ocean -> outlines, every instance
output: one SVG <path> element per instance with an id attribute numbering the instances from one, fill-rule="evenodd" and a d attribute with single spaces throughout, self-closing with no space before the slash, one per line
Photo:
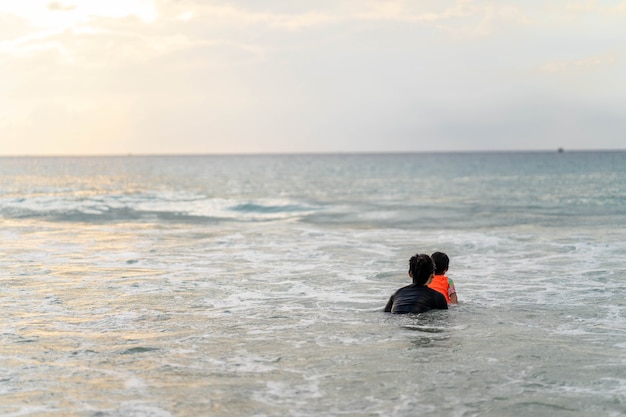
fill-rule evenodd
<path id="1" fill-rule="evenodd" d="M 51 157 L 0 157 L 0 315 L 0 416 L 170 417 L 225 416 L 499 416 L 624 416 L 626 409 L 626 152 L 546 152 L 197 156 Z M 413 254 L 443 251 L 451 257 L 448 274 L 455 282 L 460 304 L 418 315 L 391 315 L 381 311 L 392 292 L 409 283 L 408 260 Z"/>

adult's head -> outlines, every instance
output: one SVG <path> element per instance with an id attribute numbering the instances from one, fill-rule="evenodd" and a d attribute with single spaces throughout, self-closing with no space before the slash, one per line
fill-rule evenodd
<path id="1" fill-rule="evenodd" d="M 433 261 L 429 255 L 423 254 L 417 254 L 410 258 L 409 265 L 409 276 L 412 277 L 413 283 L 418 286 L 422 286 L 426 285 L 432 276 L 434 272 L 435 266 Z"/>
<path id="2" fill-rule="evenodd" d="M 435 274 L 440 275 L 444 274 L 447 270 L 449 266 L 449 257 L 445 253 L 441 252 L 436 252 L 431 255 L 431 257 L 435 264 Z"/>

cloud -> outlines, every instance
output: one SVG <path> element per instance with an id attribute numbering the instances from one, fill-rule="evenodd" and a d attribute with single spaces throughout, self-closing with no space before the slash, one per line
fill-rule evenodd
<path id="1" fill-rule="evenodd" d="M 194 18 L 224 21 L 225 20 L 245 25 L 254 24 L 264 25 L 270 28 L 292 30 L 296 30 L 314 27 L 344 21 L 347 16 L 343 16 L 321 11 L 310 11 L 298 13 L 279 13 L 257 12 L 242 8 L 226 5 L 218 6 L 201 4 L 193 7 L 193 12 L 187 11 L 182 11 L 177 16 L 188 16 L 193 13 Z"/>
<path id="2" fill-rule="evenodd" d="M 276 12 L 256 11 L 248 7 L 229 5 L 215 5 L 200 3 L 194 4 L 193 15 L 204 18 L 230 21 L 236 24 L 251 25 L 261 25 L 271 29 L 292 31 L 316 28 L 336 24 L 367 22 L 416 24 L 427 25 L 449 32 L 457 32 L 470 33 L 485 35 L 492 33 L 499 24 L 526 24 L 531 20 L 518 6 L 507 4 L 485 4 L 471 0 L 456 0 L 452 3 L 431 1 L 411 2 L 404 0 L 385 0 L 383 1 L 357 2 L 342 2 L 329 4 L 317 3 L 316 9 L 305 9 L 288 12 Z M 178 15 L 188 14 L 181 7 Z M 168 3 L 167 7 L 177 7 L 176 5 Z"/>
<path id="3" fill-rule="evenodd" d="M 553 74 L 577 71 L 592 71 L 606 67 L 616 65 L 618 61 L 616 52 L 610 52 L 610 53 L 598 55 L 590 56 L 580 59 L 565 61 L 556 61 L 545 63 L 539 67 L 539 71 L 544 73 Z"/>
<path id="4" fill-rule="evenodd" d="M 606 114 L 623 109 L 626 86 L 622 78 L 623 30 L 618 18 L 596 13 L 565 13 L 566 2 L 549 7 L 535 3 L 452 0 L 397 1 L 393 0 L 320 0 L 313 2 L 228 0 L 91 1 L 41 1 L 37 20 L 28 20 L 28 12 L 0 14 L 0 111 L 0 137 L 37 140 L 48 132 L 66 152 L 78 152 L 84 137 L 98 138 L 102 153 L 110 146 L 102 132 L 118 137 L 115 149 L 124 152 L 126 140 L 138 145 L 128 152 L 282 151 L 380 150 L 487 147 L 498 148 L 500 137 L 511 137 L 511 146 L 524 147 L 525 137 L 549 137 L 561 128 L 551 123 L 551 116 L 565 121 L 570 113 L 561 103 L 591 103 L 581 114 L 596 107 Z M 541 106 L 547 96 L 555 100 L 552 107 Z M 593 127 L 595 118 L 580 118 Z M 133 6 L 115 10 L 112 4 Z M 143 11 L 155 19 L 140 19 Z M 37 25 L 47 19 L 55 25 Z"/>
<path id="5" fill-rule="evenodd" d="M 474 16 L 481 9 L 475 5 L 473 1 L 469 0 L 458 0 L 451 6 L 446 7 L 440 10 L 441 6 L 437 5 L 435 10 L 428 10 L 429 8 L 422 5 L 418 8 L 413 7 L 405 1 L 392 1 L 376 2 L 369 11 L 361 12 L 357 12 L 355 16 L 361 19 L 372 20 L 406 22 L 435 22 L 439 21 Z"/>
<path id="6" fill-rule="evenodd" d="M 263 56 L 263 49 L 259 46 L 228 39 L 212 39 L 197 37 L 180 30 L 170 32 L 141 26 L 131 19 L 118 19 L 114 21 L 107 19 L 93 19 L 90 26 L 83 26 L 70 30 L 50 30 L 34 32 L 14 39 L 0 42 L 0 56 L 4 55 L 16 59 L 32 59 L 38 56 L 54 60 L 51 62 L 70 64 L 80 68 L 91 67 L 121 67 L 135 63 L 146 62 L 186 51 L 205 51 L 212 49 L 220 55 L 229 50 L 225 60 L 210 59 L 212 65 L 234 63 L 253 60 Z M 188 57 L 197 64 L 198 58 Z"/>
<path id="7" fill-rule="evenodd" d="M 72 11 L 76 9 L 78 7 L 74 4 L 70 4 L 66 5 L 62 3 L 57 1 L 53 1 L 47 5 L 47 9 L 53 12 L 59 12 Z"/>
<path id="8" fill-rule="evenodd" d="M 417 7 L 406 1 L 389 1 L 369 3 L 349 3 L 339 8 L 331 4 L 314 9 L 300 9 L 289 13 L 249 9 L 230 5 L 215 5 L 202 2 L 161 2 L 154 5 L 136 1 L 129 3 L 127 12 L 115 12 L 92 3 L 85 3 L 80 13 L 75 5 L 58 1 L 47 3 L 48 10 L 72 12 L 73 17 L 62 22 L 63 26 L 57 29 L 32 32 L 24 36 L 0 42 L 0 52 L 18 57 L 31 57 L 39 53 L 56 53 L 57 57 L 69 63 L 82 56 L 89 59 L 89 66 L 99 62 L 111 64 L 147 60 L 184 50 L 217 47 L 221 50 L 231 48 L 239 54 L 249 53 L 247 61 L 264 57 L 266 49 L 287 46 L 288 39 L 269 39 L 259 31 L 254 42 L 241 35 L 249 32 L 251 26 L 273 30 L 301 31 L 307 29 L 318 30 L 331 24 L 345 32 L 355 24 L 365 21 L 375 21 L 385 24 L 396 22 L 429 25 L 450 34 L 461 36 L 467 34 L 488 35 L 506 21 L 524 21 L 524 16 L 518 8 L 507 6 L 480 6 L 471 0 L 458 0 L 444 8 L 436 2 L 426 2 L 424 6 Z M 147 13 L 160 18 L 149 23 L 135 21 L 133 13 L 140 15 Z M 223 66 L 228 60 L 222 60 Z"/>
<path id="9" fill-rule="evenodd" d="M 610 15 L 617 13 L 622 13 L 626 12 L 626 2 L 617 2 L 613 1 L 614 4 L 608 6 L 606 1 L 600 3 L 596 0 L 587 0 L 589 1 L 570 2 L 565 5 L 565 10 L 568 12 L 580 14 L 591 13 L 598 13 Z"/>

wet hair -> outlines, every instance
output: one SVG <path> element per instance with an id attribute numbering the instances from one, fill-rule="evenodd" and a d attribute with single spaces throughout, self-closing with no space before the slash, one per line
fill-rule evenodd
<path id="1" fill-rule="evenodd" d="M 436 275 L 440 275 L 442 274 L 448 269 L 449 265 L 449 258 L 445 253 L 441 252 L 436 252 L 431 255 L 431 257 L 435 264 L 435 273 Z"/>
<path id="2" fill-rule="evenodd" d="M 414 284 L 418 286 L 424 286 L 428 281 L 430 277 L 433 273 L 435 268 L 435 264 L 429 255 L 423 254 L 417 254 L 410 258 L 409 265 L 409 273 L 412 278 Z"/>

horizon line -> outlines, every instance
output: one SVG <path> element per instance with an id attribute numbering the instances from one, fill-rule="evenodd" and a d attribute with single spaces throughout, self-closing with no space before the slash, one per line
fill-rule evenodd
<path id="1" fill-rule="evenodd" d="M 594 152 L 625 152 L 626 148 L 615 148 L 581 149 L 578 148 L 568 149 L 560 147 L 552 150 L 544 149 L 493 150 L 437 150 L 419 151 L 415 150 L 409 151 L 323 151 L 309 152 L 305 151 L 265 152 L 235 152 L 211 153 L 207 152 L 187 153 L 136 153 L 132 152 L 122 153 L 66 154 L 0 154 L 0 158 L 65 158 L 74 157 L 78 158 L 101 157 L 195 157 L 218 156 L 320 156 L 347 155 L 392 155 L 415 154 L 467 154 L 490 153 L 571 153 Z"/>

